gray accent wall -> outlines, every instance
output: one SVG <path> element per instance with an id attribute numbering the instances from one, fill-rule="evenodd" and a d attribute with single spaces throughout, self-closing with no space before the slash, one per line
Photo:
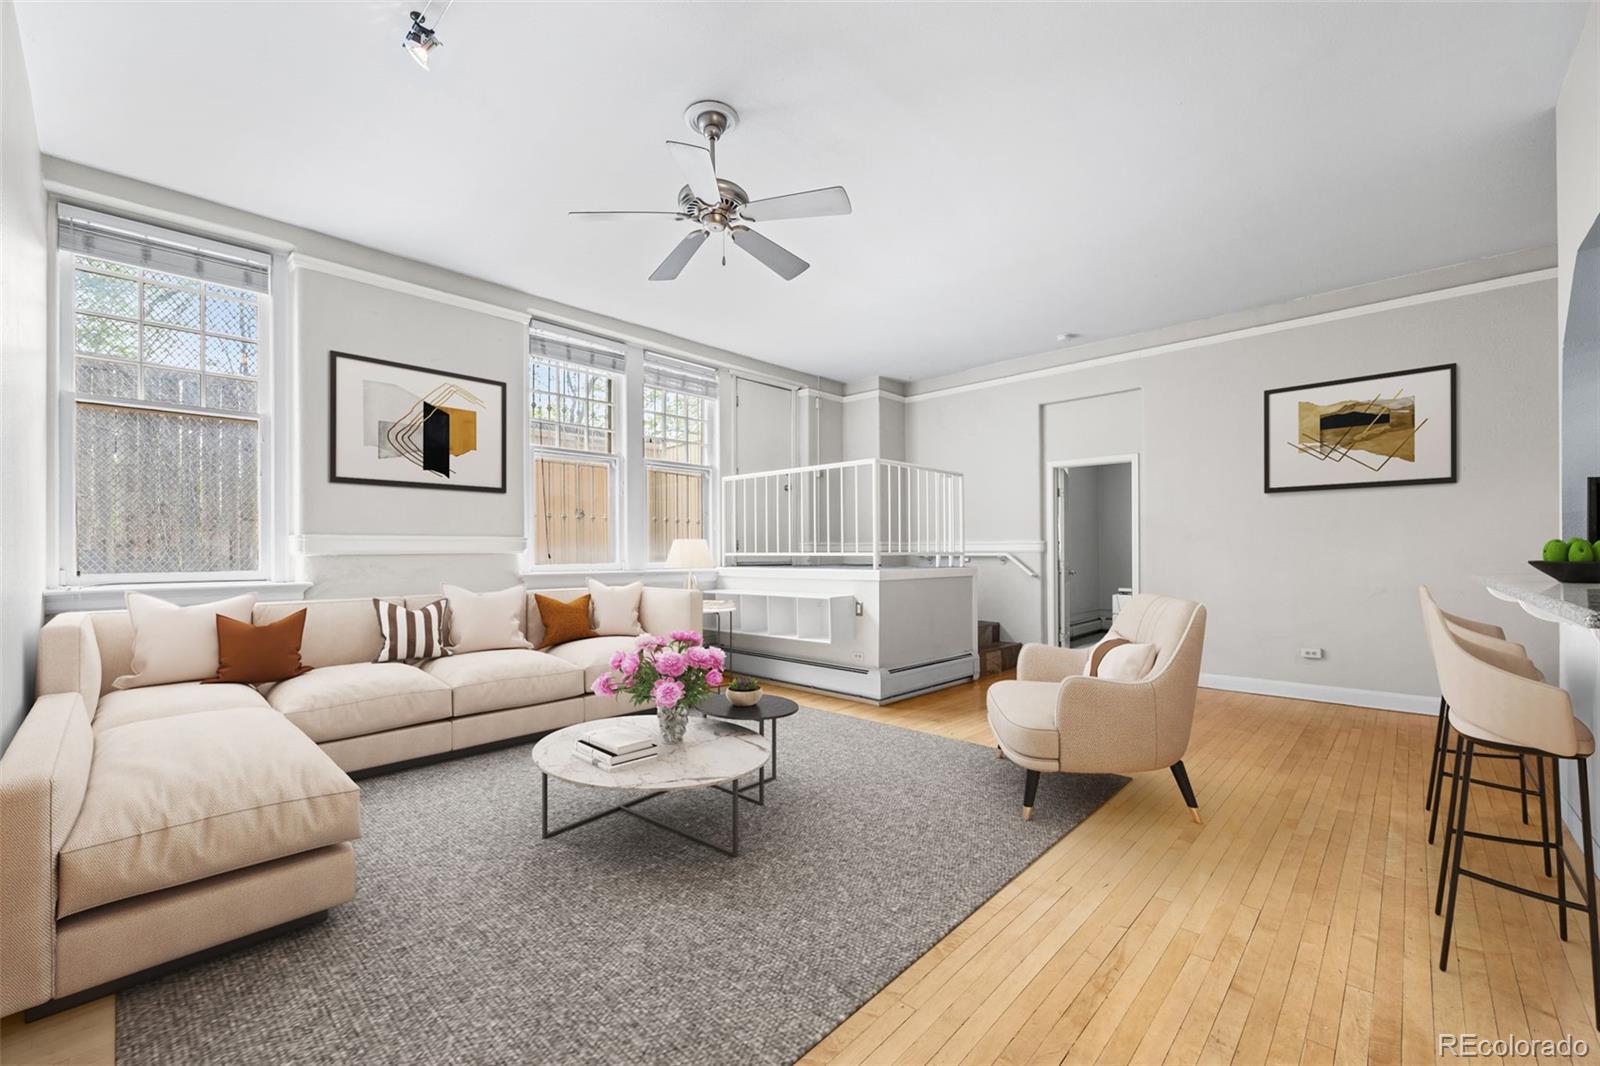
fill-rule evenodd
<path id="1" fill-rule="evenodd" d="M 1561 331 L 1562 514 L 1560 536 L 1587 535 L 1587 478 L 1600 475 L 1600 222 L 1600 68 L 1600 5 L 1591 3 L 1585 27 L 1567 70 L 1557 109 L 1557 219 L 1559 327 Z"/>
<path id="2" fill-rule="evenodd" d="M 526 408 L 526 314 L 626 341 L 631 345 L 718 367 L 720 392 L 719 457 L 723 473 L 736 468 L 733 397 L 738 379 L 838 396 L 844 385 L 501 286 L 69 161 L 45 156 L 43 174 L 58 197 L 266 248 L 274 253 L 274 356 L 278 387 L 290 392 L 279 419 L 291 443 L 280 458 L 293 475 L 276 477 L 285 538 L 390 536 L 524 538 L 527 495 L 522 413 Z M 328 359 L 333 350 L 493 378 L 507 383 L 507 493 L 496 494 L 330 482 L 328 452 Z M 435 588 L 445 579 L 474 588 L 500 588 L 517 581 L 523 559 L 516 553 L 353 554 L 345 547 L 336 554 L 284 554 L 284 578 L 310 581 L 309 598 L 412 592 Z M 809 424 L 797 403 L 790 439 L 823 456 L 837 457 L 841 414 L 829 410 Z M 530 579 L 535 586 L 570 587 L 572 575 L 549 574 Z M 625 535 L 643 537 L 642 499 L 632 499 L 636 527 Z M 6 114 L 25 96 L 7 91 Z M 42 258 L 33 274 L 42 284 L 47 273 Z M 34 365 L 42 378 L 46 361 L 42 349 Z M 819 401 L 823 409 L 840 406 L 832 398 Z"/>
<path id="3" fill-rule="evenodd" d="M 35 649 L 41 620 L 46 561 L 48 430 L 46 286 L 47 280 L 46 198 L 32 104 L 13 3 L 0 3 L 0 413 L 0 582 L 0 750 L 10 742 L 31 701 Z"/>
<path id="4" fill-rule="evenodd" d="M 290 270 L 295 312 L 296 431 L 296 533 L 309 534 L 522 538 L 525 530 L 525 449 L 521 448 L 520 413 L 526 409 L 527 329 L 517 321 L 308 269 Z M 505 384 L 507 411 L 506 493 L 494 493 L 331 482 L 329 463 L 329 369 L 332 350 L 492 379 Z M 476 587 L 502 587 L 515 582 L 519 563 L 515 553 L 501 556 L 309 556 L 302 561 L 302 579 L 312 582 L 314 596 L 431 589 L 444 580 Z M 403 583 L 389 575 L 403 570 Z"/>
<path id="5" fill-rule="evenodd" d="M 1556 651 L 1553 629 L 1486 595 L 1478 575 L 1522 572 L 1558 517 L 1556 285 L 1538 274 L 1532 280 L 1310 320 L 1270 331 L 1236 333 L 1142 357 L 1113 359 L 1018 380 L 914 396 L 906 411 L 909 460 L 966 474 L 967 541 L 1038 541 L 1047 537 L 1045 464 L 1074 452 L 1140 454 L 1141 589 L 1202 600 L 1210 611 L 1204 669 L 1213 674 L 1426 697 L 1437 689 L 1421 630 L 1416 587 L 1427 583 L 1448 609 L 1501 623 L 1553 676 Z M 1459 364 L 1459 483 L 1281 494 L 1263 492 L 1262 409 L 1265 389 L 1450 362 Z M 1037 640 L 1044 631 L 1043 583 L 1010 566 L 979 565 L 979 616 L 998 619 L 1016 639 Z M 1324 648 L 1320 663 L 1300 659 L 1300 647 Z"/>

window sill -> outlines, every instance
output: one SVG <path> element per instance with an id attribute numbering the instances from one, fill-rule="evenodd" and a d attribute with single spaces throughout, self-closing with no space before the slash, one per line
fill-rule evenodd
<path id="1" fill-rule="evenodd" d="M 46 616 L 71 611 L 116 609 L 124 606 L 126 593 L 132 591 L 142 592 L 181 605 L 202 603 L 244 593 L 254 593 L 260 602 L 302 600 L 311 585 L 306 582 L 242 581 L 196 581 L 61 587 L 45 589 L 43 603 Z"/>

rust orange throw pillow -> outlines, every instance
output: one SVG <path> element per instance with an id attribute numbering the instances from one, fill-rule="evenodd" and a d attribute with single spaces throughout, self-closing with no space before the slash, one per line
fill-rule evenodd
<path id="1" fill-rule="evenodd" d="M 218 674 L 208 682 L 252 684 L 280 681 L 306 672 L 299 655 L 307 612 L 303 609 L 275 622 L 258 626 L 218 614 L 216 618 L 219 656 Z"/>
<path id="2" fill-rule="evenodd" d="M 560 644 L 592 637 L 596 635 L 590 624 L 590 597 L 586 594 L 568 603 L 535 593 L 535 599 L 544 628 L 544 640 L 539 646 L 540 651 Z"/>

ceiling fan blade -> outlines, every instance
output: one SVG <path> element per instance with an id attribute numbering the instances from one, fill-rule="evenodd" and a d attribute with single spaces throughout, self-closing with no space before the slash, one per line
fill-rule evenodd
<path id="1" fill-rule="evenodd" d="M 809 264 L 785 249 L 754 231 L 744 227 L 733 227 L 730 232 L 735 244 L 786 280 L 792 280 L 809 268 Z"/>
<path id="2" fill-rule="evenodd" d="M 841 185 L 762 199 L 747 204 L 739 210 L 744 219 L 762 222 L 775 220 L 850 214 L 853 208 L 845 190 Z"/>
<path id="3" fill-rule="evenodd" d="M 720 203 L 722 197 L 710 151 L 706 147 L 668 140 L 666 145 L 674 160 L 685 176 L 688 184 L 695 197 L 708 204 Z"/>
<path id="4" fill-rule="evenodd" d="M 570 211 L 569 216 L 588 221 L 621 221 L 644 220 L 681 220 L 689 217 L 679 212 L 655 211 Z"/>
<path id="5" fill-rule="evenodd" d="M 684 238 L 650 276 L 651 281 L 675 280 L 708 236 L 707 231 L 697 229 Z"/>

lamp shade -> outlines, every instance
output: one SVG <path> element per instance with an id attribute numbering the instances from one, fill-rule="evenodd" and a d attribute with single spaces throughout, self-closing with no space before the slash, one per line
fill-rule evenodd
<path id="1" fill-rule="evenodd" d="M 666 561 L 667 567 L 691 570 L 712 568 L 716 565 L 708 542 L 703 539 L 675 539 L 670 546 Z"/>

